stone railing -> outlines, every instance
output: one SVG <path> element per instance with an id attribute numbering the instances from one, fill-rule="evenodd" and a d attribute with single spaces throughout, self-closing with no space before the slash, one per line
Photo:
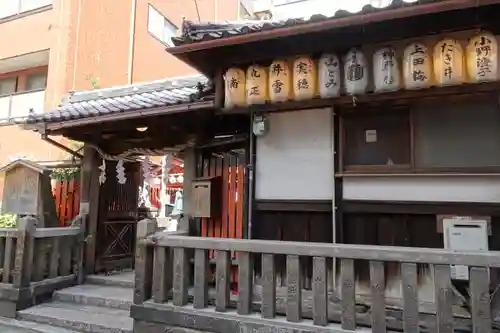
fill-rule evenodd
<path id="1" fill-rule="evenodd" d="M 49 296 L 55 290 L 78 284 L 83 282 L 83 271 L 82 267 L 84 240 L 84 220 L 79 226 L 59 228 L 36 228 L 36 218 L 30 217 L 25 217 L 18 220 L 16 229 L 0 229 L 0 316 L 14 317 L 17 310 L 31 306 L 45 296 Z"/>
<path id="2" fill-rule="evenodd" d="M 388 330 L 442 332 L 464 331 L 491 332 L 494 326 L 491 318 L 489 277 L 490 267 L 500 267 L 500 252 L 455 252 L 439 249 L 273 241 L 209 238 L 181 236 L 158 232 L 154 221 L 146 220 L 139 223 L 135 265 L 136 273 L 134 301 L 130 315 L 135 319 L 135 332 L 164 332 L 171 327 L 181 327 L 211 332 L 323 332 L 345 332 L 359 330 L 362 326 L 371 328 L 372 332 L 384 332 Z M 469 267 L 470 316 L 455 316 L 453 308 L 453 290 L 450 265 L 464 265 Z M 385 266 L 388 262 L 400 264 L 402 307 L 398 316 L 390 316 L 385 297 Z M 431 267 L 435 296 L 435 313 L 421 313 L 419 309 L 417 267 L 422 263 Z M 357 312 L 355 262 L 366 261 L 370 271 L 371 308 L 363 313 Z M 286 277 L 284 295 L 277 293 L 275 266 L 275 257 L 286 255 Z M 302 260 L 305 256 L 312 258 L 312 291 L 303 290 L 301 281 L 303 277 Z M 334 299 L 328 288 L 329 273 L 333 264 L 339 269 L 338 300 Z M 238 265 L 238 292 L 230 293 L 231 256 L 235 253 Z M 215 290 L 209 287 L 209 251 L 216 251 Z M 254 260 L 260 256 L 261 268 L 259 286 L 255 283 Z"/>

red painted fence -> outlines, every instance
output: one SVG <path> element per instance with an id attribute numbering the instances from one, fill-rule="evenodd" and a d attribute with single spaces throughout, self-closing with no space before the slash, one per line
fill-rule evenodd
<path id="1" fill-rule="evenodd" d="M 80 191 L 80 185 L 79 180 L 73 180 L 52 180 L 52 194 L 55 200 L 56 210 L 60 225 L 63 226 L 67 225 L 68 221 L 72 220 L 79 213 Z M 152 203 L 155 207 L 159 208 L 160 192 L 160 188 L 157 186 L 152 186 L 150 196 Z M 169 202 L 173 203 L 175 198 L 175 191 L 182 188 L 182 184 L 176 184 L 175 186 L 169 185 L 167 196 L 169 196 Z"/>
<path id="2" fill-rule="evenodd" d="M 60 225 L 63 226 L 67 225 L 67 222 L 74 218 L 78 214 L 79 210 L 79 206 L 80 200 L 79 196 L 80 192 L 80 185 L 79 180 L 52 180 L 52 194 L 55 200 L 56 210 Z"/>

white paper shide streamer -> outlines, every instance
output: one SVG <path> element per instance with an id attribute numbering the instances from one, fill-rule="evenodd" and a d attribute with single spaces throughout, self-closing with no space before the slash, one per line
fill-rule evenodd
<path id="1" fill-rule="evenodd" d="M 118 183 L 123 185 L 124 184 L 126 183 L 126 177 L 125 172 L 124 161 L 125 160 L 121 159 L 117 162 L 116 169 L 117 179 Z"/>
<path id="2" fill-rule="evenodd" d="M 141 169 L 143 177 L 143 185 L 141 189 L 141 204 L 142 204 L 147 207 L 151 207 L 150 194 L 150 184 L 152 179 L 150 159 L 149 156 L 145 156 L 143 160 L 141 162 Z"/>
<path id="3" fill-rule="evenodd" d="M 99 167 L 100 172 L 99 179 L 99 184 L 104 184 L 106 180 L 106 164 L 104 159 L 102 159 L 102 163 Z"/>
<path id="4" fill-rule="evenodd" d="M 151 172 L 151 168 L 150 159 L 147 155 L 141 162 L 141 166 L 143 177 L 144 182 L 145 182 L 148 184 L 150 184 L 152 177 Z"/>
<path id="5" fill-rule="evenodd" d="M 170 170 L 172 167 L 172 159 L 171 155 L 163 155 L 161 163 L 162 167 L 161 184 L 161 191 L 160 200 L 161 204 L 160 206 L 159 217 L 166 217 L 166 205 L 168 202 L 167 192 L 168 182 L 168 174 Z"/>

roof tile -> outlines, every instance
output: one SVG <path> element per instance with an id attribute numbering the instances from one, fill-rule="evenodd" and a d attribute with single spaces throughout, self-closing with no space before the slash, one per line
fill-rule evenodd
<path id="1" fill-rule="evenodd" d="M 338 8 L 333 16 L 327 16 L 320 14 L 316 14 L 307 19 L 300 18 L 296 18 L 277 21 L 268 20 L 231 22 L 217 24 L 215 23 L 196 23 L 187 20 L 183 22 L 182 31 L 182 36 L 172 38 L 172 42 L 176 46 L 210 40 L 225 38 L 268 30 L 316 22 L 342 18 L 350 16 L 388 10 L 430 2 L 445 1 L 443 0 L 361 0 L 366 3 L 364 6 L 358 6 L 357 10 L 349 11 L 344 8 Z"/>
<path id="2" fill-rule="evenodd" d="M 59 122 L 63 121 L 104 115 L 122 112 L 132 112 L 146 108 L 159 107 L 166 107 L 172 105 L 191 102 L 202 99 L 211 93 L 212 89 L 211 85 L 205 77 L 200 75 L 170 79 L 126 86 L 102 89 L 74 93 L 70 95 L 67 102 L 61 105 L 56 109 L 50 112 L 38 115 L 31 115 L 26 119 L 18 122 L 22 123 Z"/>

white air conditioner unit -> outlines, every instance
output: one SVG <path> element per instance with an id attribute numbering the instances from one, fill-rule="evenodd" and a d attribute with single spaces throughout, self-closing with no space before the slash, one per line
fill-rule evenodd
<path id="1" fill-rule="evenodd" d="M 474 220 L 467 218 L 454 217 L 456 218 L 443 219 L 443 229 L 444 245 L 445 249 L 464 251 L 488 251 L 488 222 L 485 220 Z M 451 265 L 451 278 L 458 280 L 469 280 L 469 270 L 467 266 L 455 265 Z"/>

